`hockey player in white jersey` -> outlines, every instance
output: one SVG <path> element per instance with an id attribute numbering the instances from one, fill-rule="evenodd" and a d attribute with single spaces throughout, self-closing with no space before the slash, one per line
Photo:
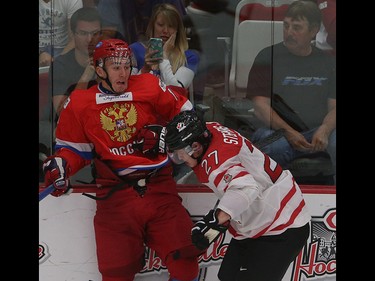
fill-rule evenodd
<path id="1" fill-rule="evenodd" d="M 290 264 L 297 256 L 305 244 L 309 236 L 311 216 L 308 211 L 301 191 L 293 176 L 289 170 L 283 170 L 279 164 L 255 147 L 250 141 L 234 130 L 226 127 L 216 122 L 203 122 L 194 111 L 184 111 L 176 116 L 167 126 L 166 140 L 167 152 L 174 163 L 185 163 L 192 168 L 200 182 L 211 188 L 220 200 L 219 204 L 192 227 L 192 241 L 199 249 L 206 249 L 222 233 L 227 230 L 233 235 L 218 273 L 220 281 L 281 281 Z"/>

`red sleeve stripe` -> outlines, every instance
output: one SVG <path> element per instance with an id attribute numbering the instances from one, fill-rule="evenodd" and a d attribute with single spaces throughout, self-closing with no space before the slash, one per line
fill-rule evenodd
<path id="1" fill-rule="evenodd" d="M 278 226 L 270 230 L 273 231 L 278 231 L 286 228 L 293 223 L 295 219 L 301 211 L 302 209 L 305 205 L 305 201 L 303 200 L 302 199 L 299 205 L 294 211 L 290 217 L 289 221 L 286 223 Z"/>
<path id="2" fill-rule="evenodd" d="M 248 172 L 247 171 L 243 171 L 239 173 L 235 176 L 235 177 L 230 180 L 233 180 L 239 178 L 243 176 L 248 175 Z M 226 191 L 227 190 L 229 186 L 228 186 L 223 190 Z"/>
<path id="3" fill-rule="evenodd" d="M 250 174 L 246 171 L 242 171 L 236 175 L 232 180 L 234 179 L 238 179 L 237 178 Z"/>
<path id="4" fill-rule="evenodd" d="M 281 213 L 287 204 L 296 192 L 296 187 L 294 179 L 293 180 L 293 185 L 291 189 L 281 202 L 281 206 L 276 215 L 274 219 L 270 225 L 261 231 L 252 238 L 257 238 L 261 236 L 266 232 L 268 231 L 268 230 L 271 226 L 279 217 Z"/>
<path id="5" fill-rule="evenodd" d="M 238 167 L 243 168 L 242 166 L 238 164 L 239 165 L 235 165 L 224 171 L 220 173 L 215 177 L 214 182 L 215 186 L 219 186 L 220 183 L 223 179 L 226 174 L 228 174 L 228 170 L 232 169 L 234 167 Z M 241 171 L 241 172 L 235 175 L 231 180 L 241 177 L 249 173 L 246 171 Z M 225 193 L 228 187 L 229 187 L 228 185 L 228 183 L 224 189 L 224 191 Z"/>

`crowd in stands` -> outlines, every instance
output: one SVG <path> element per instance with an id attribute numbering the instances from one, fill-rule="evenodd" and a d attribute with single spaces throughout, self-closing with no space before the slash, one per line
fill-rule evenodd
<path id="1" fill-rule="evenodd" d="M 73 90 L 80 89 L 87 89 L 98 82 L 93 63 L 92 51 L 99 41 L 108 38 L 117 38 L 126 41 L 132 50 L 132 75 L 150 72 L 158 76 L 165 84 L 184 88 L 187 97 L 191 98 L 194 106 L 203 103 L 206 89 L 221 92 L 227 82 L 225 73 L 227 65 L 223 57 L 235 47 L 231 42 L 233 35 L 236 8 L 240 0 L 163 0 L 39 0 L 39 68 L 49 67 L 48 84 L 48 102 L 44 111 L 48 115 L 52 135 L 62 107 Z M 248 85 L 245 99 L 252 101 L 255 117 L 261 125 L 251 132 L 251 139 L 254 143 L 269 139 L 277 133 L 277 138 L 261 148 L 286 169 L 291 169 L 294 159 L 306 159 L 310 163 L 322 157 L 328 159 L 332 164 L 333 181 L 328 181 L 329 185 L 335 183 L 336 161 L 336 0 L 303 0 L 301 6 L 296 5 L 295 12 L 298 16 L 302 9 L 308 10 L 305 18 L 296 17 L 292 12 L 284 15 L 286 9 L 282 11 L 284 24 L 283 41 L 261 50 L 256 57 L 248 75 Z M 149 46 L 149 38 L 161 38 L 163 42 L 163 56 L 155 58 Z M 43 154 L 53 154 L 53 143 L 43 141 Z M 230 38 L 225 50 L 217 38 Z M 299 0 L 283 1 L 289 4 Z M 246 40 L 258 40 L 255 38 L 246 38 Z"/>

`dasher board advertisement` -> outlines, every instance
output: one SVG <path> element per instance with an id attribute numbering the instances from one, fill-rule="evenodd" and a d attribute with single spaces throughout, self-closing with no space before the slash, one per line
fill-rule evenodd
<path id="1" fill-rule="evenodd" d="M 79 193 L 73 193 L 68 196 L 58 197 L 48 196 L 39 203 L 39 281 L 101 281 L 101 276 L 97 268 L 96 249 L 94 237 L 93 219 L 96 209 L 95 201 Z M 310 235 L 306 245 L 295 260 L 290 265 L 282 281 L 336 281 L 336 188 L 328 186 L 313 187 L 309 186 L 301 186 L 307 205 L 312 216 Z M 207 252 L 199 257 L 200 265 L 199 281 L 218 281 L 217 274 L 231 237 L 230 233 L 226 232 L 208 248 Z M 217 198 L 208 188 L 196 187 L 194 188 L 181 188 L 179 193 L 183 200 L 184 205 L 190 213 L 193 221 L 199 220 L 215 205 Z M 146 265 L 140 273 L 136 275 L 135 281 L 163 281 L 168 280 L 168 274 L 166 268 L 154 251 L 147 249 L 146 258 Z"/>

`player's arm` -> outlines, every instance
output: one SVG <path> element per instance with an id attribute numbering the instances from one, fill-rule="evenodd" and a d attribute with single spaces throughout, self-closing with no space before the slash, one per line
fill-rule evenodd
<path id="1" fill-rule="evenodd" d="M 231 218 L 238 217 L 243 212 L 249 208 L 251 203 L 258 197 L 259 191 L 256 185 L 246 185 L 246 178 L 243 186 L 236 186 L 240 181 L 229 186 L 228 190 L 221 199 L 216 209 L 213 209 L 207 214 L 200 221 L 196 222 L 192 230 L 192 242 L 197 248 L 203 250 L 207 248 L 223 233 L 229 228 Z"/>
<path id="2" fill-rule="evenodd" d="M 163 117 L 165 121 L 172 120 L 173 117 L 182 111 L 189 110 L 193 110 L 193 104 L 189 101 L 187 89 L 179 86 L 175 86 L 171 85 L 167 86 L 165 84 L 158 87 L 158 93 L 155 99 L 155 111 Z"/>
<path id="3" fill-rule="evenodd" d="M 219 225 L 224 224 L 231 219 L 231 216 L 229 214 L 222 210 L 218 208 L 217 216 L 218 222 Z"/>
<path id="4" fill-rule="evenodd" d="M 45 175 L 45 185 L 49 187 L 52 183 L 55 189 L 51 194 L 54 196 L 58 197 L 64 194 L 69 194 L 70 187 L 69 178 L 86 165 L 90 164 L 92 157 L 91 144 L 86 139 L 83 131 L 78 124 L 81 124 L 74 113 L 69 98 L 65 110 L 62 110 L 56 130 L 56 138 L 55 153 L 44 161 L 43 166 L 43 171 Z"/>
<path id="5" fill-rule="evenodd" d="M 218 209 L 222 210 L 224 212 L 232 218 L 238 218 L 244 211 L 249 209 L 250 206 L 258 197 L 260 193 L 259 189 L 259 185 L 255 180 L 253 176 L 241 165 L 234 165 L 228 169 L 227 169 L 226 173 L 232 175 L 232 179 L 229 181 L 228 185 L 219 186 L 220 190 L 224 193 L 218 205 Z M 239 152 L 242 153 L 246 153 L 249 151 L 247 150 Z M 262 161 L 260 159 L 260 164 Z"/>
<path id="6" fill-rule="evenodd" d="M 186 89 L 175 86 L 162 86 L 158 86 L 159 92 L 157 100 L 156 111 L 168 121 L 181 111 L 185 110 L 189 110 L 193 108 L 192 103 L 186 98 Z M 165 127 L 158 124 L 150 124 L 152 125 L 147 125 L 139 131 L 133 143 L 133 148 L 134 148 L 154 158 L 159 153 L 166 153 L 165 148 Z"/>
<path id="7" fill-rule="evenodd" d="M 67 149 L 61 149 L 53 155 L 49 157 L 44 161 L 43 166 L 43 170 L 45 177 L 45 185 L 48 186 L 53 184 L 55 190 L 50 194 L 54 196 L 58 197 L 64 194 L 68 194 L 71 189 L 69 178 L 85 165 L 86 165 L 85 161 L 75 153 Z"/>
<path id="8" fill-rule="evenodd" d="M 61 112 L 55 133 L 56 146 L 55 144 L 55 155 L 66 159 L 71 169 L 70 175 L 74 174 L 79 170 L 90 163 L 93 158 L 93 154 L 94 144 L 86 137 L 85 122 L 81 121 L 82 115 L 82 106 L 87 105 L 88 99 L 84 98 L 84 93 L 77 93 L 77 96 L 73 93 L 67 100 L 64 105 L 65 109 Z"/>

